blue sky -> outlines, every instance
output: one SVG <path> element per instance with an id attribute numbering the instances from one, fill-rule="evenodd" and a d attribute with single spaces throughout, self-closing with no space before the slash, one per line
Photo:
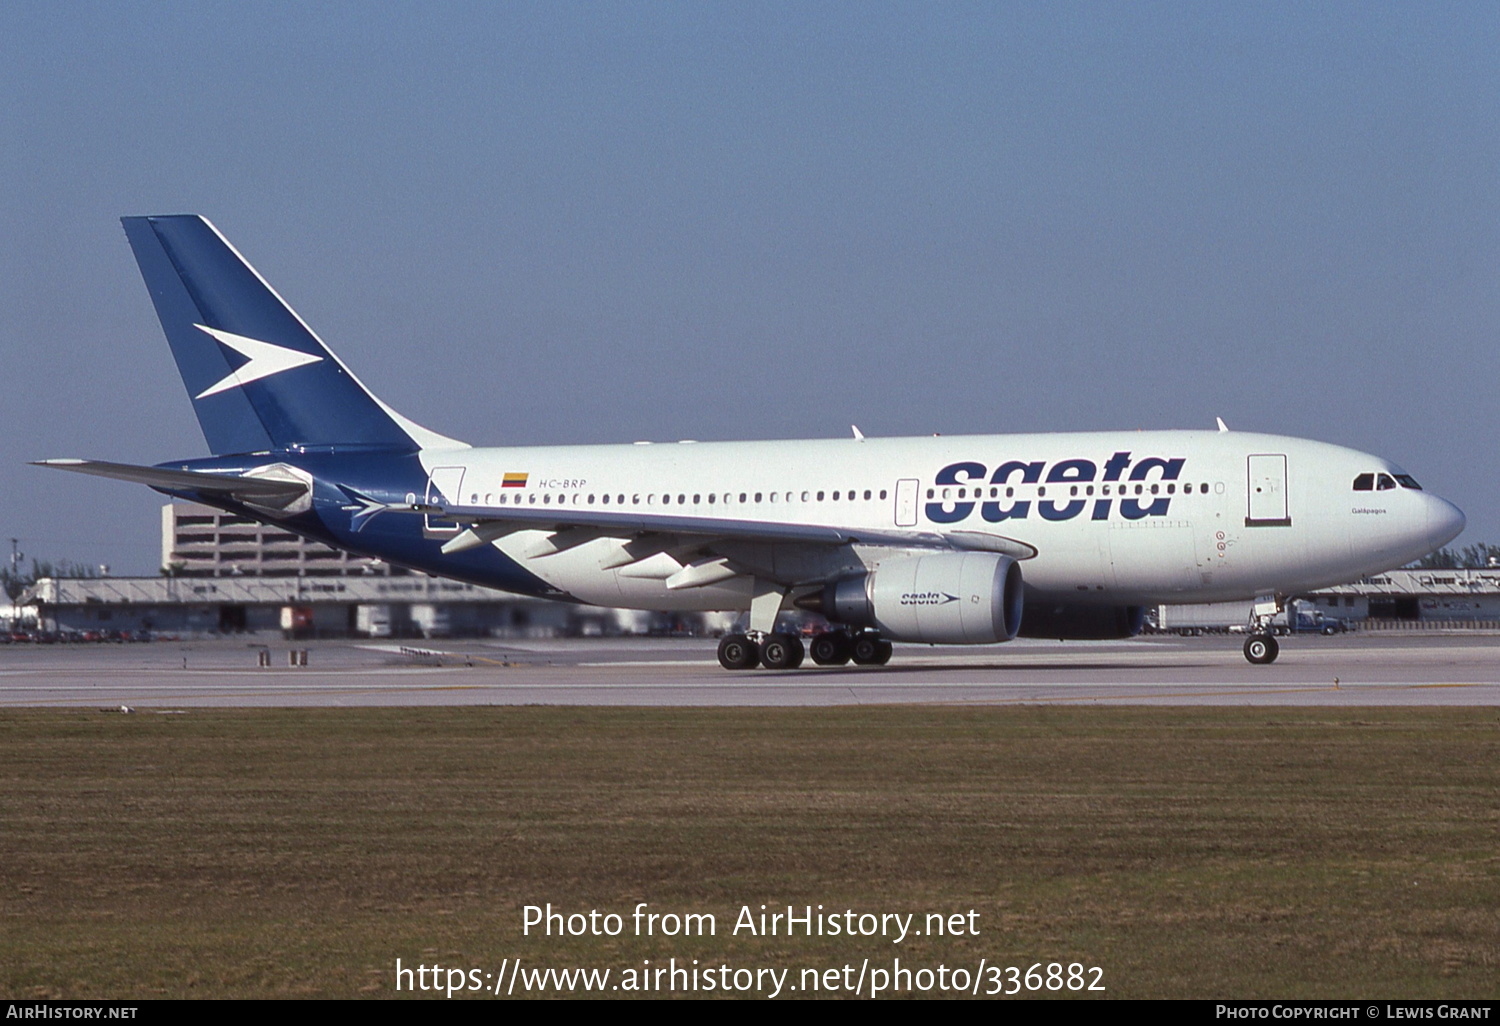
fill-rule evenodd
<path id="1" fill-rule="evenodd" d="M 1500 542 L 1495 328 L 1500 322 L 1500 7 L 1490 4 L 221 4 L 12 2 L 0 9 L 0 358 L 0 534 L 36 557 L 110 563 L 116 573 L 156 570 L 159 496 L 144 489 L 26 467 L 29 458 L 81 456 L 149 463 L 206 451 L 116 219 L 124 213 L 205 213 L 383 399 L 426 426 L 484 445 L 813 436 L 993 432 L 1231 426 L 1318 438 L 1390 456 L 1469 514 L 1467 541 Z"/>

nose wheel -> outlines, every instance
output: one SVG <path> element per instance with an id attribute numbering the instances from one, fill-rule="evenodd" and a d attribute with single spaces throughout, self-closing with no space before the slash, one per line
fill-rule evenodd
<path id="1" fill-rule="evenodd" d="M 1279 645 L 1275 637 L 1269 634 L 1254 634 L 1247 638 L 1243 649 L 1245 657 L 1250 663 L 1259 665 L 1273 663 L 1279 654 Z"/>

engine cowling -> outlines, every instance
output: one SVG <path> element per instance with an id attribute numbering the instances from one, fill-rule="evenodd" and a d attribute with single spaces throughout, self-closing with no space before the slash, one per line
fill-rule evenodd
<path id="1" fill-rule="evenodd" d="M 1020 567 L 1012 557 L 992 553 L 974 552 L 966 553 L 940 553 L 886 560 L 873 572 L 829 584 L 818 594 L 799 604 L 821 611 L 828 619 L 851 626 L 876 628 L 889 640 L 949 644 L 993 643 L 1011 640 L 1021 627 L 1024 591 Z"/>
<path id="2" fill-rule="evenodd" d="M 1139 633 L 1144 623 L 1146 609 L 1142 606 L 1110 606 L 1052 602 L 1032 597 L 1026 600 L 1020 633 L 1022 637 L 1062 640 L 1100 640 L 1129 638 Z"/>

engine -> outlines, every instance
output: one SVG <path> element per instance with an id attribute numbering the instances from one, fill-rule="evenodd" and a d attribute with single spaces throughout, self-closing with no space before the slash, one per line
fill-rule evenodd
<path id="1" fill-rule="evenodd" d="M 893 559 L 881 563 L 875 571 L 826 585 L 822 591 L 797 602 L 803 607 L 820 611 L 830 620 L 851 626 L 877 628 L 886 639 L 913 642 L 960 644 L 994 643 L 1011 640 L 1020 628 L 1024 592 L 1021 569 L 1012 557 L 991 553 L 941 553 Z"/>
<path id="2" fill-rule="evenodd" d="M 1097 640 L 1129 638 L 1141 631 L 1146 611 L 1144 606 L 1111 606 L 1045 601 L 1032 596 L 1026 600 L 1020 635 L 1025 637 L 1064 640 Z"/>

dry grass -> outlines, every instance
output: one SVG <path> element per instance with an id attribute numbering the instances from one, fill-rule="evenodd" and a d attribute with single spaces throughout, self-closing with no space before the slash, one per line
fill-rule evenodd
<path id="1" fill-rule="evenodd" d="M 1494 997 L 1500 990 L 1500 724 L 1495 710 L 1055 709 L 856 708 L 828 710 L 486 709 L 195 711 L 179 715 L 4 711 L 0 724 L 0 996 L 390 996 L 395 960 L 491 969 L 517 955 L 536 965 L 635 966 L 668 956 L 751 967 L 826 967 L 899 956 L 909 965 L 1076 961 L 1104 967 L 1111 997 L 1387 996 Z M 979 938 L 914 938 L 898 948 L 877 939 L 729 937 L 738 907 L 764 903 L 881 912 L 980 911 Z M 628 911 L 640 900 L 658 911 L 718 913 L 716 938 L 522 938 L 521 906 L 549 902 L 566 911 Z"/>

